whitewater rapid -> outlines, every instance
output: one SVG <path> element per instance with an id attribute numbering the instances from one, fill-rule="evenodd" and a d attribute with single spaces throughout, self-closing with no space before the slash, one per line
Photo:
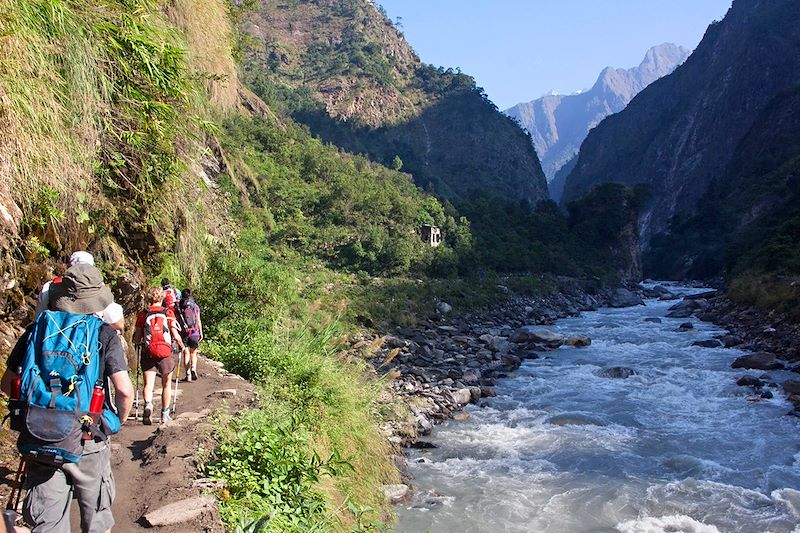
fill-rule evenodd
<path id="1" fill-rule="evenodd" d="M 449 422 L 437 427 L 429 439 L 438 448 L 410 452 L 409 460 L 415 492 L 412 502 L 397 507 L 398 532 L 623 532 L 714 532 L 800 532 L 800 419 L 786 415 L 792 408 L 778 388 L 773 399 L 757 399 L 750 388 L 736 386 L 736 378 L 746 373 L 729 366 L 743 351 L 701 348 L 690 344 L 723 333 L 718 327 L 692 319 L 665 319 L 670 302 L 648 301 L 646 306 L 590 312 L 545 328 L 565 335 L 586 334 L 593 340 L 587 348 L 563 347 L 526 362 L 516 373 L 496 385 L 497 397 L 466 408 L 472 417 L 465 422 Z M 637 373 L 625 380 L 598 376 L 600 368 L 629 367 Z M 775 382 L 798 377 L 788 372 L 768 372 Z M 695 330 L 677 332 L 679 324 L 691 320 Z M 658 316 L 662 323 L 644 320 Z"/>

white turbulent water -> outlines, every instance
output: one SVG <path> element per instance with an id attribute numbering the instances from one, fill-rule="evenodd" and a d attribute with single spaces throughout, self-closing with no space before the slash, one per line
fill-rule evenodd
<path id="1" fill-rule="evenodd" d="M 430 439 L 439 448 L 410 453 L 415 492 L 413 502 L 398 507 L 398 531 L 409 532 L 720 532 L 800 532 L 800 420 L 785 414 L 792 408 L 776 390 L 775 399 L 754 401 L 751 389 L 737 386 L 734 379 L 744 372 L 729 368 L 741 351 L 692 347 L 692 342 L 711 338 L 723 330 L 698 320 L 663 318 L 672 302 L 648 301 L 646 308 L 606 309 L 563 320 L 548 329 L 567 335 L 586 334 L 593 339 L 588 348 L 563 347 L 538 360 L 527 361 L 513 376 L 498 383 L 498 396 L 466 409 L 473 416 L 466 422 L 450 422 L 436 428 Z M 631 367 L 637 374 L 625 380 L 598 377 L 598 369 L 613 366 Z M 696 328 L 689 332 L 676 332 L 678 325 L 691 320 Z M 576 424 L 557 425 L 547 421 L 557 415 Z M 798 376 L 784 372 L 769 372 L 777 381 Z M 644 322 L 645 317 L 662 317 L 662 323 Z"/>

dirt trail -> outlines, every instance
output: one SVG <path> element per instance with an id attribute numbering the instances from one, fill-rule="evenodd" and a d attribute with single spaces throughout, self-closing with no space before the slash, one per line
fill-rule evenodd
<path id="1" fill-rule="evenodd" d="M 198 477 L 196 455 L 199 448 L 209 448 L 212 426 L 209 415 L 224 405 L 231 412 L 237 412 L 255 401 L 255 388 L 239 377 L 224 371 L 217 363 L 200 357 L 198 368 L 199 380 L 190 383 L 180 382 L 176 419 L 163 425 L 158 423 L 158 410 L 160 406 L 160 393 L 154 399 L 154 423 L 150 426 L 143 425 L 141 421 L 129 420 L 118 434 L 112 437 L 112 468 L 116 483 L 116 496 L 113 507 L 115 522 L 114 533 L 129 533 L 146 531 L 165 532 L 224 532 L 216 507 L 204 511 L 197 519 L 171 526 L 148 527 L 143 519 L 144 515 L 166 505 L 203 494 L 203 489 L 193 485 Z M 17 459 L 12 459 L 13 465 L 6 461 L 8 468 L 2 472 L 5 476 L 3 492 L 7 493 L 13 472 L 9 473 L 10 468 L 16 469 Z M 78 508 L 73 500 L 71 519 L 73 532 L 80 532 Z M 135 368 L 130 377 L 135 380 Z"/>

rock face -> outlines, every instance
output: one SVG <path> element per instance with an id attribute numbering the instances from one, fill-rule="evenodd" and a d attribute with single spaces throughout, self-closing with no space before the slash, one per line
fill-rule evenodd
<path id="1" fill-rule="evenodd" d="M 641 239 L 646 243 L 656 234 L 667 229 L 674 214 L 693 210 L 702 196 L 708 191 L 712 176 L 719 176 L 718 185 L 724 188 L 728 182 L 723 179 L 737 154 L 737 148 L 757 121 L 760 113 L 778 96 L 800 86 L 800 4 L 795 0 L 736 0 L 723 21 L 710 25 L 702 41 L 686 62 L 669 75 L 648 86 L 623 111 L 607 118 L 589 133 L 581 148 L 578 162 L 567 180 L 563 202 L 578 198 L 600 182 L 619 181 L 629 185 L 644 184 L 650 189 L 650 201 L 641 220 Z M 744 216 L 758 215 L 755 211 Z"/>
<path id="2" fill-rule="evenodd" d="M 623 69 L 608 67 L 601 72 L 591 89 L 574 95 L 548 95 L 526 103 L 521 103 L 505 111 L 506 114 L 518 120 L 530 133 L 548 180 L 552 181 L 557 172 L 577 154 L 580 146 L 589 131 L 608 115 L 619 112 L 645 87 L 659 78 L 670 73 L 689 56 L 689 50 L 670 43 L 665 43 L 649 49 L 640 65 L 629 69 Z M 552 197 L 556 202 L 561 198 L 559 194 Z"/>

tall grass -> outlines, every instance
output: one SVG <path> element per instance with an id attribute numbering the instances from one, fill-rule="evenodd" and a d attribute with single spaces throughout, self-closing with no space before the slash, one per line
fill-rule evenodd
<path id="1" fill-rule="evenodd" d="M 203 13 L 224 31 L 207 33 L 202 40 L 193 24 L 189 5 L 181 1 L 169 13 L 181 15 L 184 34 L 168 21 L 157 0 L 8 0 L 0 4 L 0 172 L 22 214 L 20 232 L 29 252 L 61 254 L 107 234 L 121 241 L 143 261 L 155 265 L 164 252 L 176 254 L 183 264 L 194 265 L 188 276 L 196 280 L 202 267 L 208 229 L 220 227 L 221 215 L 199 165 L 192 162 L 201 158 L 208 137 L 215 129 L 206 118 L 214 107 L 230 107 L 230 96 L 218 96 L 223 77 L 234 89 L 238 81 L 230 63 L 231 35 L 224 30 L 224 0 L 203 1 Z M 229 58 L 221 73 L 207 73 L 200 58 L 213 48 L 216 58 Z"/>
<path id="2" fill-rule="evenodd" d="M 240 235 L 238 252 L 221 254 L 212 260 L 200 300 L 207 328 L 207 352 L 233 371 L 260 385 L 261 401 L 258 415 L 249 413 L 230 427 L 246 426 L 253 416 L 272 428 L 295 427 L 291 434 L 303 432 L 308 436 L 304 444 L 286 439 L 286 448 L 300 448 L 296 458 L 322 457 L 314 482 L 308 488 L 308 502 L 314 502 L 318 493 L 326 503 L 325 508 L 295 506 L 298 514 L 319 525 L 321 530 L 340 530 L 371 515 L 361 515 L 360 510 L 383 508 L 383 496 L 376 490 L 381 484 L 395 482 L 397 475 L 385 440 L 378 432 L 370 408 L 379 391 L 379 383 L 365 379 L 367 371 L 364 361 L 346 358 L 339 343 L 346 328 L 330 313 L 320 312 L 308 303 L 314 299 L 306 289 L 305 274 L 283 261 L 277 262 L 264 244 L 266 240 L 262 229 L 251 229 Z M 245 490 L 239 494 L 234 491 L 222 498 L 224 516 L 232 526 L 241 519 L 253 520 L 274 513 L 281 517 L 287 512 L 264 497 L 256 504 Z M 236 481 L 238 474 L 230 464 L 245 442 L 230 438 L 223 426 L 221 446 L 211 467 L 212 474 Z M 276 458 L 273 465 L 259 465 L 262 484 L 270 485 L 286 465 Z M 285 438 L 278 432 L 257 437 L 264 442 Z M 276 519 L 272 530 L 280 531 L 286 521 Z M 245 434 L 248 443 L 254 436 Z"/>

